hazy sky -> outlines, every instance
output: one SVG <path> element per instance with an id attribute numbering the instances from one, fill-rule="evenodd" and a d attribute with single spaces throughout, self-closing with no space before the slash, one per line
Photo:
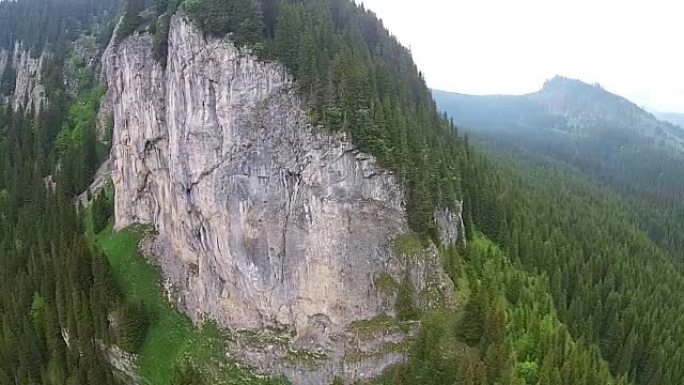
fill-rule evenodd
<path id="1" fill-rule="evenodd" d="M 638 104 L 661 111 L 684 112 L 684 0 L 568 0 L 564 1 L 548 0 L 357 0 L 378 14 L 388 28 L 404 45 L 409 46 L 430 87 L 452 91 L 476 94 L 505 93 L 520 94 L 538 90 L 545 80 L 556 74 L 600 83 L 608 90 L 625 96 Z"/>

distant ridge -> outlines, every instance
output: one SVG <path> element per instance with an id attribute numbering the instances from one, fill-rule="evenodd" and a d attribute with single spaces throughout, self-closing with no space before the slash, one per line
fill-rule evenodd
<path id="1" fill-rule="evenodd" d="M 684 128 L 684 113 L 671 113 L 655 112 L 654 115 L 661 120 L 677 125 L 683 128 Z"/>
<path id="2" fill-rule="evenodd" d="M 433 96 L 441 109 L 451 115 L 456 123 L 477 132 L 493 132 L 504 135 L 516 135 L 516 133 L 532 131 L 560 131 L 588 138 L 600 136 L 610 142 L 631 143 L 639 147 L 647 143 L 653 146 L 684 153 L 684 129 L 670 122 L 677 116 L 662 120 L 622 96 L 609 92 L 598 84 L 589 84 L 576 79 L 557 76 L 547 80 L 539 91 L 524 95 L 497 95 L 475 96 L 434 90 Z"/>
<path id="3" fill-rule="evenodd" d="M 679 213 L 684 213 L 684 206 L 681 202 L 681 193 L 684 189 L 684 114 L 652 114 L 622 96 L 610 92 L 597 84 L 589 84 L 579 80 L 557 76 L 546 81 L 540 91 L 520 96 L 504 95 L 476 96 L 438 91 L 432 92 L 440 109 L 447 113 L 461 129 L 482 138 L 489 146 L 517 151 L 521 150 L 528 156 L 538 157 L 567 165 L 613 188 L 629 200 L 631 205 L 637 207 L 642 225 L 654 240 L 670 250 L 673 255 L 684 258 L 684 227 Z"/>

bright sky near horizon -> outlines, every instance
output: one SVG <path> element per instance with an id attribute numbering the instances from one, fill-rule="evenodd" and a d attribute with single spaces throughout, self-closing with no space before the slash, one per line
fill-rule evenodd
<path id="1" fill-rule="evenodd" d="M 414 58 L 430 87 L 450 91 L 473 94 L 522 94 L 539 90 L 544 81 L 558 74 L 592 83 L 597 82 L 610 91 L 626 97 L 638 104 L 662 112 L 684 112 L 684 3 L 680 0 L 461 0 L 357 0 L 376 13 L 384 22 L 386 27 L 405 45 L 411 48 Z"/>

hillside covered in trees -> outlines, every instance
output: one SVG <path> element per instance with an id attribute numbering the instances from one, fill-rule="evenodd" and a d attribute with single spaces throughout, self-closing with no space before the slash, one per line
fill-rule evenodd
<path id="1" fill-rule="evenodd" d="M 104 90 L 96 83 L 96 62 L 88 66 L 90 82 L 69 90 L 62 68 L 74 54 L 73 41 L 88 33 L 108 42 L 115 15 L 123 15 L 114 42 L 131 34 L 152 33 L 159 61 L 164 61 L 168 17 L 175 13 L 185 14 L 208 34 L 227 36 L 265 61 L 279 61 L 290 71 L 310 110 L 310 118 L 322 130 L 345 130 L 360 148 L 376 156 L 382 165 L 396 172 L 408 189 L 406 207 L 418 247 L 438 240 L 433 215 L 436 206 L 463 207 L 467 244 L 439 247 L 445 270 L 456 285 L 457 307 L 421 312 L 404 296 L 398 312 L 403 321 L 421 321 L 418 335 L 408 348 L 411 359 L 376 380 L 381 384 L 540 384 L 602 384 L 664 385 L 684 382 L 684 296 L 684 273 L 671 254 L 680 244 L 658 240 L 630 201 L 568 167 L 506 155 L 492 159 L 473 147 L 450 120 L 440 114 L 408 50 L 399 45 L 374 14 L 348 0 L 218 0 L 91 2 L 76 1 L 63 8 L 50 1 L 0 2 L 0 46 L 13 47 L 17 42 L 54 53 L 54 61 L 46 69 L 48 108 L 35 115 L 3 105 L 0 122 L 0 384 L 114 384 L 126 381 L 113 370 L 105 346 L 115 345 L 128 353 L 139 353 L 143 378 L 153 384 L 256 384 L 282 381 L 254 376 L 241 368 L 220 365 L 222 373 L 207 369 L 222 353 L 220 332 L 210 325 L 198 330 L 164 300 L 157 271 L 136 254 L 135 235 L 111 233 L 111 190 L 96 195 L 88 208 L 74 204 L 74 196 L 86 190 L 107 153 L 107 138 L 96 138 L 96 116 Z M 653 193 L 668 203 L 677 187 L 665 183 Z M 604 169 L 605 177 L 627 182 L 614 162 Z M 654 226 L 671 226 L 653 216 Z M 637 186 L 643 195 L 649 193 L 645 183 Z"/>
<path id="2" fill-rule="evenodd" d="M 541 91 L 524 96 L 472 96 L 435 91 L 434 95 L 441 108 L 455 119 L 457 123 L 475 135 L 485 137 L 487 144 L 522 150 L 533 156 L 537 156 L 575 168 L 600 183 L 607 184 L 633 207 L 631 212 L 637 215 L 642 229 L 648 232 L 652 239 L 667 250 L 680 263 L 684 257 L 684 229 L 681 225 L 684 213 L 680 195 L 684 188 L 684 128 L 657 118 L 629 101 L 596 85 L 589 85 L 577 80 L 557 77 L 546 82 Z"/>

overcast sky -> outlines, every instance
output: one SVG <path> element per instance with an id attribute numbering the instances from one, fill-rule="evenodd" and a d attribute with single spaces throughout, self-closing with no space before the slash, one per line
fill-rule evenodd
<path id="1" fill-rule="evenodd" d="M 638 104 L 659 111 L 684 112 L 684 0 L 568 0 L 564 1 L 548 0 L 358 0 L 375 12 L 384 21 L 386 26 L 404 45 L 409 46 L 430 87 L 451 91 L 476 94 L 504 93 L 521 94 L 538 90 L 545 80 L 557 74 L 600 84 L 610 91 L 627 97 Z"/>

